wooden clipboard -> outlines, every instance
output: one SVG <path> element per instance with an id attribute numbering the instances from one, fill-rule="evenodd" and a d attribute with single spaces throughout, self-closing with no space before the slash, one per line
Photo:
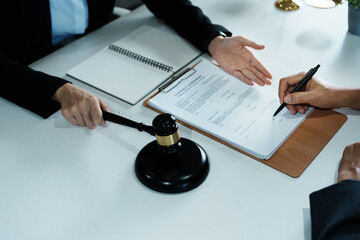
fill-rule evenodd
<path id="1" fill-rule="evenodd" d="M 300 125 L 295 130 L 290 136 L 267 161 L 256 157 L 220 139 L 185 122 L 178 120 L 176 121 L 215 140 L 258 161 L 275 169 L 283 173 L 295 178 L 300 176 L 336 133 L 347 120 L 347 116 L 332 110 L 314 109 Z M 148 105 L 148 101 L 174 82 L 201 62 L 201 60 L 196 62 L 193 66 L 187 68 L 182 72 L 173 78 L 167 83 L 160 88 L 158 92 L 151 96 L 143 102 L 144 106 L 149 108 L 159 113 L 163 113 L 161 111 Z"/>
<path id="2" fill-rule="evenodd" d="M 208 133 L 198 129 L 191 125 L 185 122 L 177 120 L 180 123 L 213 139 L 252 158 L 281 172 L 295 178 L 300 176 L 336 133 L 347 120 L 347 116 L 332 110 L 328 110 L 314 109 L 302 123 L 268 160 L 262 160 L 227 143 L 213 136 Z M 161 114 L 162 112 L 148 105 L 148 101 L 159 93 L 160 91 L 144 101 L 143 105 Z"/>

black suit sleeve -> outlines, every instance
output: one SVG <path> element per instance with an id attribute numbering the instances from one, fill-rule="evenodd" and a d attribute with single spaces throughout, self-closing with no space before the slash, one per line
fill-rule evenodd
<path id="1" fill-rule="evenodd" d="M 212 39 L 219 35 L 219 31 L 224 33 L 228 36 L 231 36 L 231 32 L 225 28 L 219 25 L 212 24 L 209 18 L 202 13 L 201 9 L 191 4 L 191 2 L 187 0 L 143 0 L 147 7 L 154 15 L 163 20 L 177 32 L 191 43 L 200 50 L 204 52 L 208 52 L 208 45 Z"/>
<path id="2" fill-rule="evenodd" d="M 51 76 L 41 72 L 35 71 L 25 66 L 19 64 L 0 54 L 0 96 L 45 118 L 47 118 L 55 112 L 60 109 L 60 104 L 50 99 L 58 88 L 68 82 L 60 78 Z"/>
<path id="3" fill-rule="evenodd" d="M 312 240 L 321 240 L 325 239 L 330 240 L 349 240 L 360 239 L 360 181 L 349 180 L 336 184 L 313 193 L 310 196 L 311 217 L 312 223 Z"/>

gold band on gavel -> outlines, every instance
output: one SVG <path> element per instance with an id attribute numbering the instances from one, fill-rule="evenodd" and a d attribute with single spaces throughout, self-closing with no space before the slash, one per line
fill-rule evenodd
<path id="1" fill-rule="evenodd" d="M 176 132 L 168 136 L 160 136 L 156 135 L 157 143 L 162 146 L 170 146 L 176 143 L 180 140 L 179 130 L 176 131 Z"/>

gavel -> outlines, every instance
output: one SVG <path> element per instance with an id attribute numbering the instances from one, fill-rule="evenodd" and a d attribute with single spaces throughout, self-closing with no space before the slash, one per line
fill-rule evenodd
<path id="1" fill-rule="evenodd" d="M 196 143 L 188 139 L 180 137 L 179 130 L 174 116 L 167 113 L 161 114 L 155 117 L 151 126 L 128 119 L 112 113 L 103 111 L 103 116 L 104 120 L 130 127 L 146 132 L 157 138 L 141 149 L 136 158 L 135 165 L 135 173 L 140 182 L 149 188 L 156 191 L 166 193 L 179 193 L 191 190 L 199 186 L 207 177 L 209 170 L 209 164 L 208 157 L 204 149 Z"/>

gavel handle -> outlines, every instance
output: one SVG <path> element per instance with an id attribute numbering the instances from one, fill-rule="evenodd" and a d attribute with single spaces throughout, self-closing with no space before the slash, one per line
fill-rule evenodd
<path id="1" fill-rule="evenodd" d="M 144 131 L 148 133 L 153 136 L 155 136 L 154 130 L 152 126 L 144 125 L 146 124 L 136 122 L 131 120 L 112 113 L 104 111 L 102 111 L 104 121 L 108 121 L 122 125 L 137 129 L 139 131 Z"/>

